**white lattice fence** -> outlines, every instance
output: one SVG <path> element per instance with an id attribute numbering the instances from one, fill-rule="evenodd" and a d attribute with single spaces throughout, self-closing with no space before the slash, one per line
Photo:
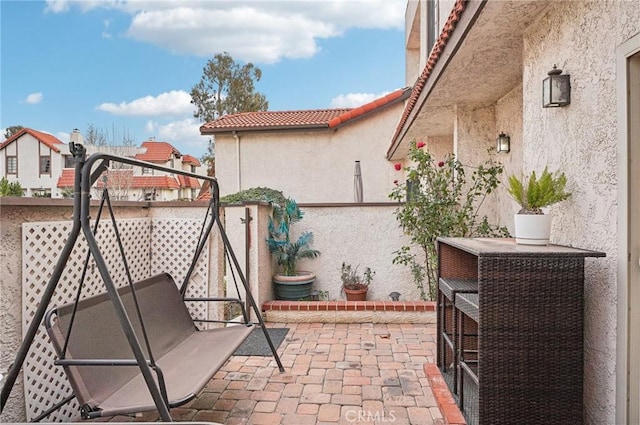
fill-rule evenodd
<path id="1" fill-rule="evenodd" d="M 192 262 L 199 238 L 202 223 L 198 220 L 186 219 L 154 219 L 151 244 L 152 259 L 151 264 L 151 274 L 166 272 L 172 275 L 178 287 L 182 285 L 189 267 Z M 186 295 L 193 298 L 202 297 L 215 297 L 217 293 L 210 293 L 208 282 L 209 250 L 209 242 L 207 241 L 201 255 L 191 276 Z M 208 319 L 216 314 L 208 311 L 210 303 L 200 302 L 191 302 L 187 305 L 193 319 Z"/>
<path id="2" fill-rule="evenodd" d="M 133 282 L 149 277 L 158 272 L 168 272 L 181 283 L 192 257 L 199 230 L 199 222 L 195 220 L 153 220 L 146 218 L 118 220 L 118 227 Z M 34 315 L 44 290 L 52 274 L 72 226 L 72 222 L 49 222 L 45 223 L 24 223 L 22 240 L 23 262 L 23 333 Z M 60 367 L 54 365 L 55 354 L 44 328 L 40 327 L 24 365 L 25 398 L 27 415 L 29 421 L 73 392 Z M 81 234 L 72 252 L 50 303 L 50 307 L 68 304 L 75 299 L 88 249 L 85 239 Z M 114 282 L 118 286 L 126 285 L 128 281 L 113 228 L 110 222 L 103 219 L 98 230 L 96 239 Z M 208 249 L 204 249 L 203 256 L 195 269 L 189 296 L 216 296 L 208 293 Z M 103 292 L 104 287 L 93 258 L 89 258 L 81 299 Z M 78 417 L 79 407 L 75 400 L 48 417 L 47 421 L 68 421 Z M 196 308 L 192 313 L 197 317 L 207 314 L 205 310 Z"/>

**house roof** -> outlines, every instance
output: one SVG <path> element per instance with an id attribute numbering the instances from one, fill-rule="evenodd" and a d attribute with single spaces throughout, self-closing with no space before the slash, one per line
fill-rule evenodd
<path id="1" fill-rule="evenodd" d="M 169 161 L 173 155 L 180 157 L 181 155 L 179 151 L 173 146 L 166 142 L 144 141 L 141 146 L 147 150 L 143 153 L 135 155 L 135 159 L 151 162 L 162 163 Z"/>
<path id="2" fill-rule="evenodd" d="M 59 188 L 65 188 L 74 187 L 74 183 L 75 169 L 63 169 L 61 175 L 58 179 L 57 186 Z"/>
<path id="3" fill-rule="evenodd" d="M 166 175 L 154 176 L 143 176 L 133 175 L 133 170 L 109 170 L 107 174 L 107 179 L 113 183 L 109 186 L 119 186 L 134 189 L 145 189 L 149 188 L 166 189 L 178 189 L 181 187 L 175 177 Z M 57 185 L 58 188 L 66 188 L 74 186 L 75 169 L 63 169 L 62 173 L 58 180 Z M 197 179 L 193 178 L 197 186 L 187 186 L 192 183 L 192 180 L 182 187 L 199 187 Z M 100 188 L 103 187 L 103 180 L 99 179 L 96 185 Z"/>
<path id="4" fill-rule="evenodd" d="M 198 180 L 198 179 L 188 176 L 180 175 L 175 176 L 177 177 L 180 187 L 187 188 L 200 188 L 200 184 Z"/>
<path id="5" fill-rule="evenodd" d="M 196 166 L 201 166 L 201 164 L 199 160 L 195 157 L 191 155 L 187 154 L 185 154 L 184 156 L 183 154 L 182 160 L 183 164 L 188 163 L 192 164 Z"/>
<path id="6" fill-rule="evenodd" d="M 17 132 L 12 136 L 6 140 L 0 145 L 0 149 L 3 149 L 11 143 L 19 138 L 25 134 L 29 134 L 35 138 L 39 141 L 47 146 L 55 152 L 60 153 L 59 145 L 64 144 L 64 143 L 54 136 L 50 134 L 28 128 L 24 128 Z"/>
<path id="7" fill-rule="evenodd" d="M 418 100 L 436 64 L 440 58 L 445 47 L 456 27 L 456 26 L 466 7 L 466 0 L 456 0 L 456 1 L 439 37 L 432 50 L 425 66 L 421 74 L 416 81 L 406 104 L 402 115 L 392 139 L 387 155 L 389 157 L 393 148 L 397 143 L 398 137 L 408 123 L 409 116 L 416 106 Z"/>
<path id="8" fill-rule="evenodd" d="M 356 108 L 326 109 L 286 111 L 269 111 L 249 112 L 227 115 L 203 125 L 199 128 L 202 134 L 209 134 L 222 133 L 240 130 L 249 130 L 260 131 L 264 130 L 313 129 L 334 128 L 359 118 L 406 99 L 410 93 L 410 88 L 403 88 L 395 91 L 366 104 Z"/>

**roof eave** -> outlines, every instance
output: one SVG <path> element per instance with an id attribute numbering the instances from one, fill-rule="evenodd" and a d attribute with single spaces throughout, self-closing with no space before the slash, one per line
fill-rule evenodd
<path id="1" fill-rule="evenodd" d="M 204 126 L 199 127 L 202 136 L 237 132 L 259 132 L 282 131 L 299 131 L 318 130 L 329 129 L 328 123 L 323 123 L 321 124 L 286 125 L 272 126 L 242 126 L 219 128 L 204 128 Z"/>
<path id="2" fill-rule="evenodd" d="M 445 45 L 432 66 L 431 70 L 427 69 L 431 66 L 428 59 L 427 64 L 421 75 L 428 71 L 428 75 L 419 95 L 413 105 L 406 105 L 412 108 L 405 121 L 400 128 L 398 128 L 392 139 L 391 144 L 387 152 L 386 157 L 390 161 L 396 159 L 395 155 L 398 148 L 402 143 L 407 132 L 419 114 L 427 98 L 441 76 L 444 72 L 457 51 L 463 43 L 466 36 L 481 13 L 485 5 L 487 0 L 479 1 L 466 1 L 465 8 L 456 24 L 455 28 L 451 33 Z M 414 91 L 421 89 L 414 86 Z"/>

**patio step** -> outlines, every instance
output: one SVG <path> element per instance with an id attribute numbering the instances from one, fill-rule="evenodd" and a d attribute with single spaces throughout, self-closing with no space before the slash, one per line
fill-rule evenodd
<path id="1" fill-rule="evenodd" d="M 263 313 L 266 321 L 273 322 L 298 323 L 431 323 L 436 323 L 435 302 L 431 301 L 276 301 L 266 301 L 262 306 Z"/>

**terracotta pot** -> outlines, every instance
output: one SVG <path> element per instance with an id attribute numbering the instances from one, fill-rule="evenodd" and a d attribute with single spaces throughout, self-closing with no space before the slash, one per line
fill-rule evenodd
<path id="1" fill-rule="evenodd" d="M 368 290 L 368 286 L 360 289 L 351 289 L 343 288 L 343 290 L 347 299 L 347 301 L 365 301 L 366 299 L 367 294 Z"/>
<path id="2" fill-rule="evenodd" d="M 514 219 L 516 243 L 518 244 L 533 245 L 548 245 L 550 237 L 551 217 L 549 214 L 542 214 L 538 215 L 534 214 L 515 214 Z"/>

